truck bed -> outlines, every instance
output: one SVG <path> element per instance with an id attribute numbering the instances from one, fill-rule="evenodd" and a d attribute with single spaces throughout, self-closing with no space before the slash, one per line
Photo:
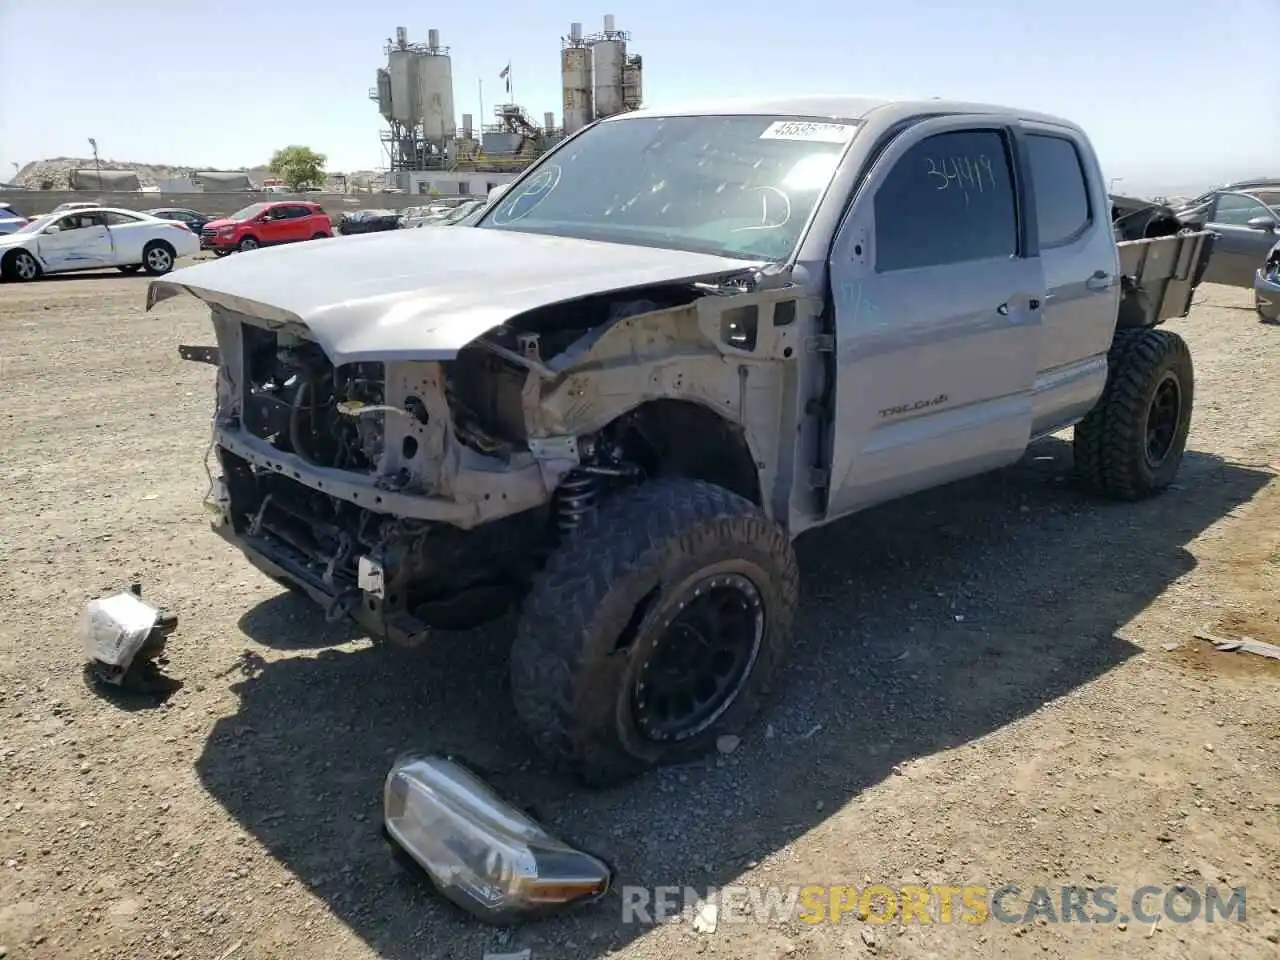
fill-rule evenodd
<path id="1" fill-rule="evenodd" d="M 1125 241 L 1117 243 L 1120 258 L 1122 294 L 1117 325 L 1122 328 L 1155 326 L 1168 320 L 1187 316 L 1195 291 L 1202 278 L 1210 256 L 1214 235 L 1211 231 L 1183 231 L 1176 235 Z"/>

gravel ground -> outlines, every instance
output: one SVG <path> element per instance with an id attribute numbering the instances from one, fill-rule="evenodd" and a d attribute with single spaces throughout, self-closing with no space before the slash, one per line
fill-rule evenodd
<path id="1" fill-rule="evenodd" d="M 1065 482 L 1070 446 L 1051 438 L 1014 468 L 859 516 L 801 540 L 804 594 L 791 679 L 771 712 L 731 754 L 649 776 L 626 790 L 593 794 L 551 776 L 516 733 L 504 672 L 510 622 L 471 634 L 443 635 L 420 651 L 375 647 L 269 581 L 208 531 L 201 508 L 213 369 L 177 360 L 175 344 L 210 339 L 197 303 L 174 301 L 144 315 L 145 280 L 111 273 L 0 287 L 0 537 L 6 566 L 0 597 L 0 958 L 472 958 L 527 948 L 538 958 L 801 957 L 1274 957 L 1280 954 L 1280 662 L 1212 651 L 1191 635 L 1202 626 L 1280 643 L 1280 338 L 1254 318 L 1247 293 L 1206 287 L 1191 317 L 1171 325 L 1190 340 L 1198 372 L 1197 410 L 1185 469 L 1173 491 L 1137 506 L 1092 502 Z M 379 836 L 380 785 L 391 755 L 410 746 L 461 752 L 560 831 L 611 858 L 625 884 L 922 884 L 1117 885 L 1122 896 L 1144 884 L 1248 884 L 1244 923 L 1014 924 L 727 924 L 703 934 L 686 922 L 624 926 L 616 896 L 575 916 L 506 931 L 473 923 L 393 864 Z M 165 671 L 182 684 L 167 700 L 105 698 L 85 684 L 74 624 L 83 602 L 135 580 L 181 618 Z"/>

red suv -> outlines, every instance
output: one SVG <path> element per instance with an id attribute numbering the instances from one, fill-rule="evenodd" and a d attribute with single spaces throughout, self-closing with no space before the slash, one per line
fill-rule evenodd
<path id="1" fill-rule="evenodd" d="M 245 251 L 271 245 L 331 237 L 333 233 L 331 219 L 318 204 L 304 201 L 278 201 L 252 204 L 227 218 L 211 220 L 203 226 L 200 236 L 200 249 L 211 250 L 219 257 L 235 251 Z"/>

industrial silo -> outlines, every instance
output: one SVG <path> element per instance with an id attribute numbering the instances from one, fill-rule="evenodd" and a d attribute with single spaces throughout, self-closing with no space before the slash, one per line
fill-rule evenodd
<path id="1" fill-rule="evenodd" d="M 424 139 L 430 142 L 441 142 L 455 137 L 456 131 L 452 82 L 451 61 L 447 48 L 439 45 L 439 30 L 431 29 L 428 33 L 429 38 L 425 50 L 419 49 L 416 68 L 417 90 L 417 102 L 419 107 Z"/>
<path id="2" fill-rule="evenodd" d="M 571 135 L 593 121 L 592 50 L 583 39 L 581 23 L 572 23 L 569 37 L 565 39 L 562 54 L 563 121 L 565 136 Z"/>
<path id="3" fill-rule="evenodd" d="M 413 127 L 419 119 L 417 63 L 421 57 L 408 46 L 406 27 L 396 27 L 396 42 L 388 50 L 388 70 L 390 81 L 391 105 L 391 120 Z"/>
<path id="4" fill-rule="evenodd" d="M 623 90 L 623 71 L 626 58 L 625 36 L 616 30 L 614 16 L 608 13 L 604 18 L 604 31 L 592 45 L 594 82 L 594 117 L 601 118 L 624 112 Z"/>

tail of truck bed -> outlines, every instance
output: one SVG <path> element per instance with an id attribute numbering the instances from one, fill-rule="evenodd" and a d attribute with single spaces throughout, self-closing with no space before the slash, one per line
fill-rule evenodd
<path id="1" fill-rule="evenodd" d="M 1173 208 L 1164 203 L 1114 195 L 1110 196 L 1113 228 L 1120 256 L 1122 293 L 1118 322 L 1120 328 L 1150 327 L 1187 314 L 1196 288 L 1204 275 L 1212 250 L 1214 236 L 1213 232 L 1185 230 Z"/>
<path id="2" fill-rule="evenodd" d="M 1152 327 L 1171 319 L 1187 316 L 1194 293 L 1204 274 L 1212 249 L 1214 234 L 1210 231 L 1181 231 L 1175 235 L 1124 241 L 1117 243 L 1120 261 L 1122 293 L 1117 324 L 1119 328 Z"/>

